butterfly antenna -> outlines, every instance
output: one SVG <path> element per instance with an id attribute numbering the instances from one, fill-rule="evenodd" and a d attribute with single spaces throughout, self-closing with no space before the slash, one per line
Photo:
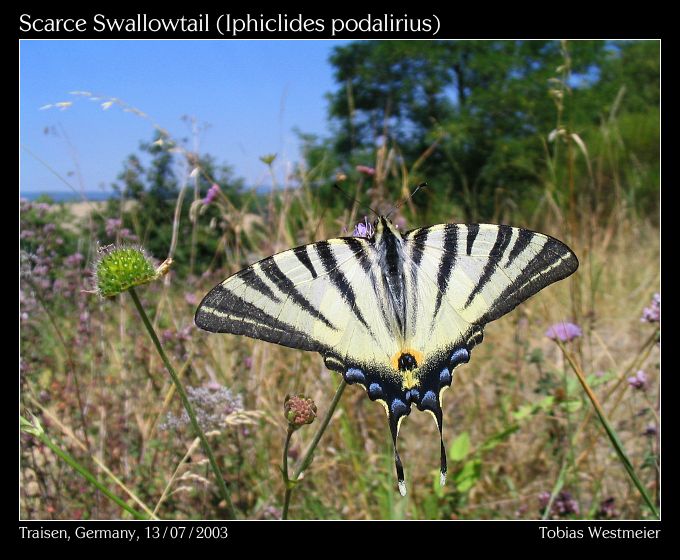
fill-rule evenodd
<path id="1" fill-rule="evenodd" d="M 369 206 L 364 205 L 357 199 L 348 194 L 340 187 L 336 183 L 332 186 L 339 191 L 343 196 L 363 209 L 369 210 L 379 218 L 380 214 L 374 210 Z"/>
<path id="2" fill-rule="evenodd" d="M 399 209 L 402 205 L 410 200 L 420 189 L 428 186 L 425 181 L 417 186 L 411 194 L 403 199 L 393 207 L 391 211 L 387 215 L 388 218 L 394 212 Z"/>

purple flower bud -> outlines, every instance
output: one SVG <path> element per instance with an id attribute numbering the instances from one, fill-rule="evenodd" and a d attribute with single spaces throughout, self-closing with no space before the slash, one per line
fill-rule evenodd
<path id="1" fill-rule="evenodd" d="M 581 328 L 576 324 L 568 322 L 561 322 L 555 324 L 548 328 L 545 335 L 552 340 L 559 340 L 563 342 L 568 342 L 573 340 L 578 337 L 582 336 Z"/>
<path id="2" fill-rule="evenodd" d="M 220 189 L 218 185 L 214 183 L 207 192 L 206 196 L 202 201 L 204 205 L 208 205 L 213 202 L 219 193 Z"/>
<path id="3" fill-rule="evenodd" d="M 641 319 L 642 322 L 657 323 L 660 321 L 660 293 L 655 293 L 652 299 L 652 302 L 650 306 L 643 309 L 643 313 Z"/>
<path id="4" fill-rule="evenodd" d="M 84 256 L 81 253 L 77 252 L 71 255 L 70 255 L 65 259 L 64 264 L 68 267 L 76 267 L 84 260 Z"/>
<path id="5" fill-rule="evenodd" d="M 374 168 L 368 166 L 362 165 L 357 165 L 356 167 L 356 171 L 365 175 L 370 176 L 374 176 L 376 172 Z"/>
<path id="6" fill-rule="evenodd" d="M 253 362 L 252 357 L 248 356 L 246 356 L 244 360 L 244 365 L 246 369 L 251 369 L 253 364 Z"/>
<path id="7" fill-rule="evenodd" d="M 105 227 L 106 234 L 110 237 L 114 237 L 122 225 L 122 220 L 118 218 L 110 218 L 106 220 Z"/>
<path id="8" fill-rule="evenodd" d="M 571 514 L 579 514 L 580 510 L 579 505 L 568 491 L 562 491 L 554 498 L 551 510 L 551 515 L 565 516 Z M 545 511 L 546 508 L 550 500 L 550 492 L 545 491 L 540 493 L 538 497 L 541 510 Z"/>
<path id="9" fill-rule="evenodd" d="M 373 237 L 374 233 L 373 225 L 369 222 L 367 217 L 365 217 L 363 222 L 359 222 L 355 227 L 352 235 L 355 237 L 369 238 Z"/>
<path id="10" fill-rule="evenodd" d="M 627 380 L 630 386 L 635 389 L 640 390 L 646 388 L 648 382 L 648 378 L 646 374 L 643 370 L 638 370 L 635 375 L 628 378 Z"/>
<path id="11" fill-rule="evenodd" d="M 597 513 L 597 517 L 601 519 L 610 519 L 618 517 L 620 514 L 615 507 L 615 497 L 610 497 L 600 502 L 600 507 Z"/>
<path id="12" fill-rule="evenodd" d="M 643 433 L 643 435 L 650 437 L 656 436 L 658 434 L 658 430 L 656 425 L 654 424 L 649 424 L 645 429 Z"/>

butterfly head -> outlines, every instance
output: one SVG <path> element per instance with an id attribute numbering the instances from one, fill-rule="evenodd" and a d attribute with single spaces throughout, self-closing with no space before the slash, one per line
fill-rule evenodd
<path id="1" fill-rule="evenodd" d="M 397 228 L 388 217 L 380 216 L 374 223 L 374 229 L 375 233 L 373 238 L 377 243 L 388 237 L 396 237 L 397 239 L 401 239 L 402 235 Z"/>

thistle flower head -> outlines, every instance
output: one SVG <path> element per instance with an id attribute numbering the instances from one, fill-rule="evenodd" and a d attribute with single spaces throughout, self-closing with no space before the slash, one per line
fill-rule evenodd
<path id="1" fill-rule="evenodd" d="M 284 402 L 284 414 L 289 424 L 289 427 L 295 430 L 306 424 L 310 424 L 314 421 L 317 411 L 317 407 L 312 399 L 303 395 L 296 395 L 292 396 L 288 395 Z"/>
<path id="2" fill-rule="evenodd" d="M 97 292 L 104 297 L 112 297 L 133 287 L 153 281 L 157 276 L 156 269 L 142 247 L 133 246 L 121 246 L 117 247 L 110 245 L 100 249 L 99 256 L 95 265 L 95 280 Z"/>
<path id="3" fill-rule="evenodd" d="M 559 322 L 549 327 L 545 334 L 549 338 L 556 341 L 559 340 L 563 342 L 568 342 L 582 336 L 582 330 L 578 325 L 568 322 Z"/>

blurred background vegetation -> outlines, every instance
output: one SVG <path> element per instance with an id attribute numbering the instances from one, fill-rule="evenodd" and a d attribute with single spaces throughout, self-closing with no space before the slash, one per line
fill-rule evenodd
<path id="1" fill-rule="evenodd" d="M 283 489 L 278 468 L 286 428 L 281 409 L 286 392 L 303 391 L 313 396 L 321 410 L 330 401 L 336 381 L 315 356 L 230 336 L 211 337 L 193 328 L 193 312 L 202 295 L 219 280 L 258 259 L 299 244 L 348 233 L 372 209 L 385 213 L 423 181 L 429 185 L 400 208 L 394 219 L 405 229 L 441 222 L 492 222 L 534 228 L 561 238 L 575 250 L 581 261 L 579 273 L 487 330 L 487 338 L 446 396 L 447 431 L 453 457 L 452 484 L 441 490 L 433 484 L 438 455 L 433 427 L 412 415 L 402 431 L 411 494 L 403 501 L 394 488 L 390 446 L 382 410 L 350 388 L 291 507 L 292 518 L 435 518 L 640 517 L 648 514 L 591 415 L 579 388 L 545 331 L 551 323 L 568 319 L 582 326 L 584 336 L 571 343 L 651 492 L 657 493 L 658 361 L 656 322 L 639 320 L 659 285 L 660 101 L 658 41 L 365 41 L 337 47 L 331 59 L 337 87 L 328 94 L 329 133 L 322 137 L 298 131 L 304 156 L 280 185 L 273 170 L 282 163 L 275 154 L 261 154 L 262 165 L 272 169 L 272 186 L 247 185 L 214 155 L 191 152 L 191 139 L 172 138 L 159 126 L 122 165 L 115 197 L 104 203 L 56 204 L 47 198 L 21 204 L 22 286 L 21 361 L 23 405 L 41 418 L 53 436 L 102 476 L 101 462 L 123 479 L 126 489 L 164 518 L 218 517 L 224 513 L 199 450 L 186 455 L 192 437 L 171 414 L 179 414 L 165 371 L 151 351 L 126 297 L 103 301 L 92 294 L 91 264 L 101 243 L 138 243 L 159 260 L 173 256 L 173 272 L 142 294 L 187 385 L 212 388 L 224 397 L 219 406 L 256 412 L 215 426 L 223 471 L 243 517 L 277 518 Z M 123 513 L 27 435 L 22 436 L 22 516 L 29 518 L 110 518 Z M 554 489 L 560 508 L 547 511 L 541 495 Z M 646 378 L 642 390 L 626 379 L 644 369 Z M 294 460 L 304 446 L 299 442 L 290 449 Z"/>

